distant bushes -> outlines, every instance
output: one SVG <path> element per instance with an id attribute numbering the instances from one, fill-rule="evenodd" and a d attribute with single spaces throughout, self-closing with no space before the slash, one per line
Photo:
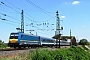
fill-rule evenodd
<path id="1" fill-rule="evenodd" d="M 4 41 L 0 40 L 0 48 L 5 48 L 9 45 L 5 43 L 4 42 Z"/>
<path id="2" fill-rule="evenodd" d="M 79 43 L 79 45 L 88 45 L 89 43 L 87 39 L 81 39 Z"/>
<path id="3" fill-rule="evenodd" d="M 90 60 L 90 54 L 89 53 L 84 51 L 84 49 L 82 49 L 79 47 L 72 46 L 71 48 L 67 49 L 59 49 L 54 51 L 46 50 L 48 49 L 42 50 L 36 50 L 36 51 L 32 53 L 31 58 L 33 60 Z"/>

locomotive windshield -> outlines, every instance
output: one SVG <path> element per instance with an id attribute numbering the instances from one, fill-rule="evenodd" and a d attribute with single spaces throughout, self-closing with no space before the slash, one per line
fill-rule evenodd
<path id="1" fill-rule="evenodd" d="M 18 33 L 11 33 L 10 38 L 11 39 L 18 39 Z"/>

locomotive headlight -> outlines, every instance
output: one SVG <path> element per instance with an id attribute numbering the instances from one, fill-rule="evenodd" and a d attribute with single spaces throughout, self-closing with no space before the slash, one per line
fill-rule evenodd
<path id="1" fill-rule="evenodd" d="M 18 39 L 10 39 L 9 42 L 12 43 L 18 43 Z"/>

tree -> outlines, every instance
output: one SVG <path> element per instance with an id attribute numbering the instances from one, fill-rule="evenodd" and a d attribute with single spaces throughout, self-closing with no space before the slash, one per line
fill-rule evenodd
<path id="1" fill-rule="evenodd" d="M 81 39 L 79 43 L 81 45 L 88 45 L 90 43 L 86 40 L 88 39 Z"/>
<path id="2" fill-rule="evenodd" d="M 0 40 L 0 48 L 4 48 L 8 47 L 7 43 L 4 43 L 4 41 Z"/>
<path id="3" fill-rule="evenodd" d="M 2 41 L 3 40 L 0 40 L 0 44 Z"/>
<path id="4" fill-rule="evenodd" d="M 2 40 L 0 40 L 0 46 L 2 44 Z"/>

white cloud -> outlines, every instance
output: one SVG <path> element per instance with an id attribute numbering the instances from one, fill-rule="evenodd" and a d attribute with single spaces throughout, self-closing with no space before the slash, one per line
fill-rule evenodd
<path id="1" fill-rule="evenodd" d="M 67 18 L 65 16 L 61 16 L 60 18 Z"/>
<path id="2" fill-rule="evenodd" d="M 79 4 L 81 2 L 77 1 L 73 1 L 72 4 Z"/>

